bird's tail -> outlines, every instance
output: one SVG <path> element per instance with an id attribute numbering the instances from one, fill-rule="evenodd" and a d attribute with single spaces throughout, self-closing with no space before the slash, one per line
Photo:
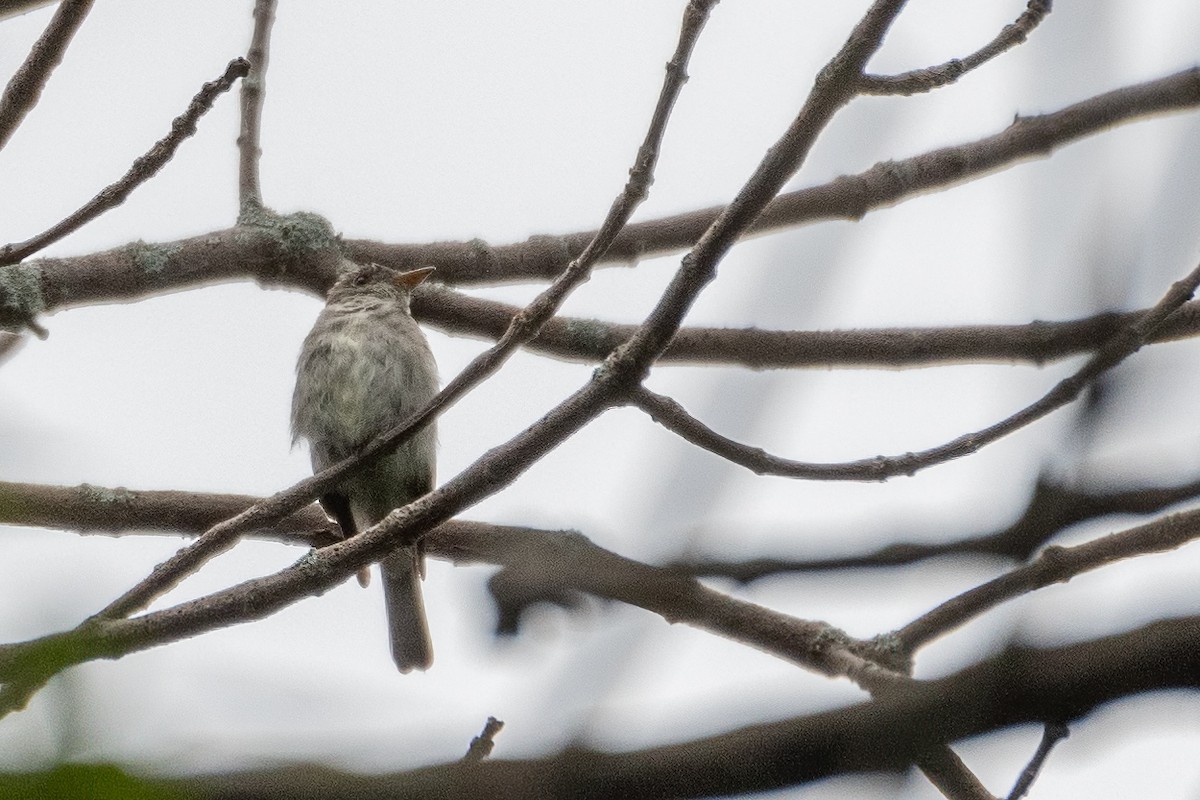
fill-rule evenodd
<path id="1" fill-rule="evenodd" d="M 433 658 L 432 646 L 421 591 L 421 557 L 416 546 L 402 547 L 381 560 L 381 567 L 393 658 L 399 671 L 406 674 L 414 669 L 425 670 L 431 665 Z"/>

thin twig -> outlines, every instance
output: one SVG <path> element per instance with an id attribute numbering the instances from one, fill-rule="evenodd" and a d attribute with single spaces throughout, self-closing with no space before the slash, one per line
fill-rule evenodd
<path id="1" fill-rule="evenodd" d="M 241 116 L 240 131 L 237 143 L 239 150 L 239 208 L 244 209 L 248 206 L 262 206 L 259 165 L 261 157 L 261 127 L 271 31 L 275 16 L 276 0 L 256 0 L 253 14 L 255 23 L 247 58 L 250 63 L 250 70 L 243 80 L 241 86 Z"/>
<path id="2" fill-rule="evenodd" d="M 1051 751 L 1058 742 L 1069 737 L 1069 728 L 1062 723 L 1054 722 L 1045 724 L 1042 738 L 1034 755 L 1019 777 L 1006 800 L 1017 800 L 1026 795 L 1039 773 Z"/>
<path id="3" fill-rule="evenodd" d="M 1155 521 L 1072 547 L 1050 546 L 1031 562 L 948 600 L 895 632 L 895 642 L 906 652 L 911 653 L 1004 602 L 1044 587 L 1069 580 L 1078 575 L 1124 559 L 1177 549 L 1200 537 L 1200 509 L 1169 515 Z"/>
<path id="4" fill-rule="evenodd" d="M 94 0 L 62 0 L 47 27 L 31 49 L 30 53 L 6 86 L 0 98 L 0 150 L 5 146 L 30 110 L 36 105 L 51 74 L 61 61 L 69 44 L 90 10 Z"/>
<path id="5" fill-rule="evenodd" d="M 104 189 L 80 209 L 42 233 L 23 242 L 4 245 L 0 250 L 0 265 L 14 264 L 76 230 L 102 213 L 123 203 L 133 190 L 153 176 L 170 160 L 181 143 L 195 133 L 198 120 L 209 110 L 217 97 L 232 87 L 234 81 L 247 74 L 250 65 L 245 59 L 237 58 L 230 62 L 222 76 L 204 85 L 183 114 L 173 120 L 170 133 L 159 141 L 144 155 L 138 158 L 123 177 Z"/>
<path id="6" fill-rule="evenodd" d="M 1024 41 L 1051 11 L 1052 0 L 1029 0 L 1025 11 L 1012 23 L 1008 25 L 987 45 L 963 59 L 954 59 L 939 65 L 891 76 L 879 75 L 865 75 L 859 89 L 863 94 L 882 95 L 910 95 L 929 91 L 953 83 L 968 72 L 978 67 Z"/>
<path id="7" fill-rule="evenodd" d="M 647 193 L 670 112 L 687 78 L 686 64 L 715 0 L 691 0 L 685 9 L 677 50 L 667 65 L 663 86 L 648 130 L 623 192 L 618 196 L 592 242 L 584 250 L 551 285 L 513 319 L 507 331 L 496 344 L 472 360 L 427 406 L 376 438 L 357 455 L 336 464 L 209 530 L 196 541 L 156 567 L 152 574 L 101 611 L 99 617 L 124 616 L 139 610 L 226 548 L 257 519 L 271 521 L 300 507 L 353 471 L 364 468 L 389 453 L 502 366 L 522 343 L 535 336 L 543 323 L 552 317 L 572 290 L 586 280 L 592 268 Z"/>
<path id="8" fill-rule="evenodd" d="M 826 463 L 801 462 L 779 457 L 720 435 L 687 413 L 676 401 L 639 386 L 630 390 L 626 402 L 643 410 L 657 422 L 694 444 L 756 473 L 808 480 L 851 481 L 878 481 L 901 475 L 910 476 L 923 469 L 969 455 L 1034 422 L 1071 402 L 1097 377 L 1111 369 L 1138 350 L 1167 318 L 1190 298 L 1200 284 L 1200 265 L 1172 286 L 1159 302 L 1134 322 L 1111 337 L 1079 370 L 1061 381 L 1035 402 L 1006 418 L 983 429 L 962 435 L 947 443 L 926 450 L 891 456 L 882 455 L 850 462 Z"/>
<path id="9" fill-rule="evenodd" d="M 468 750 L 461 760 L 463 764 L 479 763 L 485 759 L 492 753 L 495 744 L 494 739 L 503 727 L 504 723 L 496 718 L 489 716 L 480 735 L 471 740 Z"/>

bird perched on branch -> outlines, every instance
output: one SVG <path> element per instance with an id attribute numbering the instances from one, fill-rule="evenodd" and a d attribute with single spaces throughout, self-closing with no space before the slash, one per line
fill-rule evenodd
<path id="1" fill-rule="evenodd" d="M 375 263 L 346 270 L 329 290 L 325 306 L 305 340 L 299 357 L 291 416 L 293 439 L 308 439 L 314 471 L 319 471 L 358 452 L 373 438 L 395 426 L 432 399 L 438 388 L 437 367 L 426 339 L 408 311 L 412 291 L 433 271 L 431 267 L 401 273 Z M 430 423 L 390 454 L 344 480 L 318 500 L 347 538 L 379 522 L 391 511 L 431 491 L 435 478 L 435 427 Z M 380 561 L 393 657 L 400 672 L 429 668 L 433 658 L 420 585 L 424 572 L 423 555 L 418 545 L 399 548 Z"/>

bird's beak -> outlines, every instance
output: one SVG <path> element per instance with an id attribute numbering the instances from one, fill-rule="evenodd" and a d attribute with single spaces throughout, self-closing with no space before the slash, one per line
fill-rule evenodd
<path id="1" fill-rule="evenodd" d="M 395 285 L 403 289 L 411 291 L 425 280 L 429 275 L 435 271 L 435 267 L 425 267 L 397 274 L 392 280 Z"/>

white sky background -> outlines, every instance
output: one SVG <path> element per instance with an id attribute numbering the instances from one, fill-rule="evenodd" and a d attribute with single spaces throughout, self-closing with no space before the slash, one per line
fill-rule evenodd
<path id="1" fill-rule="evenodd" d="M 484 571 L 432 563 L 425 588 L 438 659 L 429 674 L 399 677 L 387 652 L 380 592 L 350 583 L 258 622 L 68 673 L 0 726 L 0 768 L 32 768 L 59 759 L 112 760 L 154 773 L 222 769 L 302 758 L 360 770 L 392 770 L 459 757 L 489 714 L 505 720 L 497 757 L 533 756 L 573 741 L 626 749 L 852 703 L 858 690 L 801 672 L 780 660 L 629 608 L 596 605 L 579 614 L 538 610 L 515 641 L 495 642 Z M 479 237 L 495 244 L 596 227 L 624 182 L 676 40 L 682 2 L 519 3 L 283 3 L 274 29 L 264 122 L 262 186 L 268 206 L 323 213 L 344 236 L 415 242 Z M 739 245 L 697 305 L 688 323 L 807 328 L 1029 321 L 1152 304 L 1200 255 L 1200 119 L 1193 113 L 1126 126 L 989 178 L 850 222 L 825 223 Z M 1154 346 L 1120 369 L 1116 395 L 1093 438 L 1080 441 L 1068 409 L 963 461 L 883 485 L 828 485 L 758 477 L 675 440 L 637 411 L 611 412 L 547 457 L 504 493 L 468 511 L 471 519 L 579 530 L 604 547 L 651 562 L 690 553 L 801 556 L 857 552 L 889 539 L 942 539 L 1006 524 L 1021 510 L 1040 465 L 1081 481 L 1177 480 L 1200 472 L 1200 432 L 1194 418 L 1195 346 Z M 268 494 L 310 474 L 306 451 L 290 448 L 287 423 L 295 355 L 321 304 L 313 297 L 244 283 L 193 290 L 129 305 L 76 308 L 46 319 L 50 340 L 29 342 L 0 368 L 0 480 Z M 37 106 L 0 156 L 0 241 L 22 240 L 56 222 L 118 176 L 164 132 L 198 89 L 249 47 L 251 3 L 124 2 L 97 3 Z M 1035 114 L 1196 64 L 1200 8 L 1187 0 L 1061 2 L 1028 43 L 946 89 L 918 98 L 861 98 L 839 114 L 792 185 L 800 186 L 1002 130 L 1016 113 Z M 762 372 L 660 367 L 649 380 L 722 432 L 800 459 L 837 460 L 922 449 L 987 424 L 1031 401 L 1076 365 L 1046 367 L 966 366 L 910 371 Z M 696 52 L 642 219 L 727 202 L 794 115 L 816 72 L 841 43 L 866 2 L 727 1 L 716 8 Z M 919 675 L 945 674 L 997 651 L 1012 636 L 1047 646 L 1127 629 L 1157 616 L 1200 613 L 1196 546 L 1100 571 L 1005 607 L 921 653 Z M 1182 694 L 1115 704 L 1073 728 L 1038 783 L 1036 796 L 1128 797 L 1137 794 L 1185 798 L 1200 793 L 1200 701 Z M 22 639 L 72 626 L 131 585 L 181 544 L 169 537 L 95 537 L 0 527 L 0 641 Z M 139 240 L 162 242 L 231 226 L 236 216 L 237 90 L 221 99 L 165 170 L 118 208 L 40 255 L 76 255 Z M 874 573 L 766 580 L 739 592 L 756 602 L 868 636 L 891 628 L 1004 568 L 982 561 Z M 442 480 L 534 420 L 586 380 L 592 367 L 521 355 L 440 422 Z M 1024 3 L 912 0 L 871 70 L 894 73 L 964 55 L 989 40 Z M 601 272 L 569 301 L 565 313 L 639 322 L 679 262 L 674 256 Z M 301 550 L 251 541 L 224 556 L 159 603 L 159 607 L 289 565 Z M 995 793 L 1006 792 L 1039 738 L 1032 727 L 962 744 L 961 754 Z M 937 796 L 920 776 L 906 782 L 843 778 L 780 797 Z M 49 8 L 0 23 L 0 75 L 11 75 L 51 16 Z M 446 381 L 484 344 L 430 333 Z M 479 293 L 518 303 L 538 287 L 516 285 Z M 1067 539 L 1119 529 L 1128 520 L 1107 520 Z"/>

